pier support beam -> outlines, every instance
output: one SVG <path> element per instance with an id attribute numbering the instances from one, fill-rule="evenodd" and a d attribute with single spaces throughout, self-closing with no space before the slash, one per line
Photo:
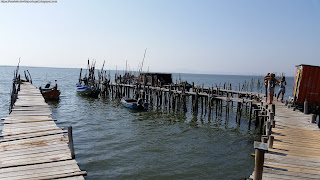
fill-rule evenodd
<path id="1" fill-rule="evenodd" d="M 255 141 L 254 143 L 255 153 L 255 162 L 254 175 L 253 180 L 262 180 L 263 170 L 264 158 L 265 152 L 269 151 L 268 150 L 267 144 L 265 143 Z"/>
<path id="2" fill-rule="evenodd" d="M 75 159 L 74 146 L 73 139 L 72 130 L 72 126 L 69 126 L 68 128 L 68 132 L 69 146 L 71 153 L 72 160 L 73 159 Z"/>

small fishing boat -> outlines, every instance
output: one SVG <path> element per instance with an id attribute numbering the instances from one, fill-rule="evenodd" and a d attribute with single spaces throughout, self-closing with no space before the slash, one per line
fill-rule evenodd
<path id="1" fill-rule="evenodd" d="M 121 103 L 126 107 L 133 109 L 147 109 L 148 107 L 148 103 L 144 103 L 142 99 L 133 99 L 124 97 L 121 99 Z"/>
<path id="2" fill-rule="evenodd" d="M 39 89 L 41 93 L 46 100 L 59 100 L 60 93 L 61 93 L 57 88 L 57 82 L 54 87 L 50 87 L 51 83 L 50 82 L 46 84 L 45 88 L 41 88 L 41 86 Z"/>
<path id="3" fill-rule="evenodd" d="M 94 97 L 98 97 L 100 93 L 100 90 L 95 88 L 94 86 L 91 87 L 85 86 L 79 83 L 77 83 L 76 86 L 76 90 L 79 95 L 84 96 Z"/>

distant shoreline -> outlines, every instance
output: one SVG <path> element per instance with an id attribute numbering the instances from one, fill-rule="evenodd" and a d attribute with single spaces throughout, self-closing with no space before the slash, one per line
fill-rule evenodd
<path id="1" fill-rule="evenodd" d="M 158 73 L 164 73 L 181 74 L 187 74 L 204 75 L 217 75 L 234 76 L 252 76 L 259 77 L 259 76 L 263 77 L 266 75 L 264 74 L 237 74 L 229 73 L 231 74 L 224 73 L 218 74 L 220 73 L 200 73 L 182 72 L 175 72 L 157 71 L 154 72 L 152 71 L 149 72 Z M 77 67 L 57 67 L 33 66 L 21 66 L 19 67 L 30 68 L 46 68 L 63 69 L 81 69 Z M 0 65 L 0 67 L 15 67 L 17 66 L 9 65 Z M 126 70 L 122 69 L 124 70 L 120 70 L 110 69 L 112 71 L 117 71 L 122 72 Z M 294 77 L 294 74 L 293 76 L 287 75 L 285 76 L 288 77 Z M 105 69 L 107 71 L 109 71 L 109 69 Z M 86 68 L 81 68 L 83 69 L 85 69 Z M 99 69 L 98 67 L 97 69 Z"/>

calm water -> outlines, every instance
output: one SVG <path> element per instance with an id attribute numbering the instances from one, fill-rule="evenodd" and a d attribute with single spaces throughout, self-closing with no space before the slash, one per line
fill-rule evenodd
<path id="1" fill-rule="evenodd" d="M 58 80 L 58 87 L 61 91 L 61 100 L 57 103 L 50 103 L 53 118 L 58 119 L 57 125 L 61 127 L 73 126 L 74 141 L 76 158 L 81 170 L 85 170 L 89 173 L 86 179 L 237 179 L 247 177 L 252 173 L 255 159 L 249 156 L 254 151 L 253 142 L 256 135 L 254 130 L 248 131 L 247 119 L 243 115 L 240 128 L 235 123 L 235 106 L 228 119 L 223 112 L 223 117 L 201 115 L 195 116 L 190 113 L 169 112 L 165 109 L 155 108 L 147 112 L 136 112 L 123 107 L 119 100 L 86 98 L 78 96 L 75 91 L 75 84 L 78 80 L 79 69 L 36 68 L 28 67 L 33 79 L 33 84 L 37 87 L 45 85 L 47 81 Z M 258 77 L 246 76 L 207 75 L 185 74 L 180 74 L 181 79 L 200 85 L 213 86 L 228 82 L 232 83 L 234 88 L 239 83 L 250 82 L 253 77 L 256 83 Z M 15 67 L 0 67 L 0 116 L 4 118 L 8 113 L 12 79 Z M 292 78 L 288 78 L 287 95 L 290 95 Z M 179 78 L 179 74 L 174 74 L 174 80 Z M 21 75 L 26 67 L 22 67 L 20 71 Z M 255 87 L 255 91 L 262 91 Z"/>

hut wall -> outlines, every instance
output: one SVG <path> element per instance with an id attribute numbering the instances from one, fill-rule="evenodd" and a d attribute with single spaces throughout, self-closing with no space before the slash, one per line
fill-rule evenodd
<path id="1" fill-rule="evenodd" d="M 320 106 L 320 67 L 314 66 L 304 65 L 300 65 L 298 71 L 300 70 L 300 74 L 299 71 L 296 76 L 295 91 L 296 103 L 301 105 L 303 104 L 305 100 L 307 100 L 309 105 L 311 106 L 316 105 Z"/>

